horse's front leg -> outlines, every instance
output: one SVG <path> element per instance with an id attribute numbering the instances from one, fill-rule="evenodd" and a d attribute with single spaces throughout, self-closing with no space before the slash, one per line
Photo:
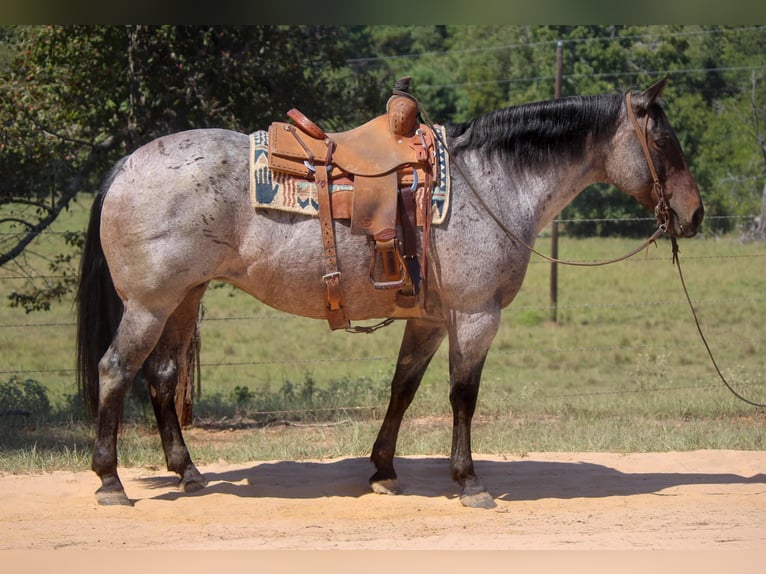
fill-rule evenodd
<path id="1" fill-rule="evenodd" d="M 412 401 L 430 361 L 446 335 L 446 329 L 442 324 L 410 319 L 407 323 L 400 348 L 396 369 L 391 386 L 390 402 L 383 422 L 372 450 L 371 459 L 376 468 L 376 472 L 370 479 L 371 490 L 383 494 L 395 494 L 399 492 L 397 478 L 393 462 L 399 430 L 405 412 Z"/>
<path id="2" fill-rule="evenodd" d="M 450 467 L 452 477 L 462 488 L 460 499 L 462 504 L 469 507 L 492 508 L 497 504 L 475 474 L 471 446 L 471 425 L 476 406 L 482 370 L 489 349 L 499 326 L 500 313 L 498 312 L 467 314 L 453 312 L 449 331 L 450 391 L 450 401 L 453 412 L 453 431 Z"/>

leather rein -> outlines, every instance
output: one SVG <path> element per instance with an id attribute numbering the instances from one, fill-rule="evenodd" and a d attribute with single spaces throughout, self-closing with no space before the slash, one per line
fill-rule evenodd
<path id="1" fill-rule="evenodd" d="M 664 181 L 659 178 L 654 161 L 649 150 L 648 113 L 642 129 L 631 106 L 631 93 L 627 92 L 625 98 L 627 113 L 631 119 L 634 130 L 643 150 L 653 181 L 653 192 L 658 197 L 658 202 L 655 208 L 655 214 L 658 219 L 658 229 L 637 247 L 623 256 L 612 259 L 583 262 L 577 261 L 563 260 L 549 256 L 537 250 L 519 237 L 498 217 L 475 188 L 471 180 L 456 161 L 451 163 L 461 175 L 471 191 L 485 210 L 506 235 L 533 253 L 550 262 L 571 266 L 590 267 L 602 266 L 619 262 L 630 258 L 642 251 L 652 244 L 667 231 L 670 220 L 670 208 L 666 198 Z M 446 151 L 450 155 L 448 147 L 434 127 L 433 123 L 424 109 L 418 101 L 418 106 L 423 116 L 424 121 L 432 130 L 439 143 Z"/>

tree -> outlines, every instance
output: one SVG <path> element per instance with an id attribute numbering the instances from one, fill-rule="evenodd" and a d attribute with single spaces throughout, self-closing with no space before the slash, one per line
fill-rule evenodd
<path id="1" fill-rule="evenodd" d="M 698 79 L 692 83 L 696 92 L 688 89 L 680 106 L 685 117 L 684 132 L 689 141 L 681 141 L 684 145 L 706 205 L 707 228 L 715 232 L 732 231 L 738 219 L 749 219 L 762 210 L 764 179 L 766 175 L 766 160 L 760 138 L 765 134 L 766 95 L 762 55 L 766 47 L 766 30 L 762 27 L 744 28 L 706 27 L 693 44 L 697 65 L 706 68 L 704 77 L 710 81 L 710 87 L 700 88 L 702 81 Z"/>
<path id="2" fill-rule="evenodd" d="M 2 29 L 0 56 L 15 55 L 0 71 L 0 266 L 13 262 L 23 269 L 23 250 L 62 213 L 79 194 L 95 192 L 103 176 L 115 160 L 160 135 L 191 128 L 223 127 L 247 132 L 265 128 L 272 120 L 283 119 L 288 108 L 295 107 L 330 130 L 356 125 L 381 110 L 384 95 L 372 76 L 351 71 L 344 63 L 351 53 L 366 45 L 365 37 L 347 28 L 312 26 L 261 26 L 239 27 L 191 26 L 48 26 Z M 80 238 L 76 233 L 68 239 L 72 250 L 53 259 L 50 264 L 62 279 L 46 284 L 32 281 L 24 290 L 11 294 L 11 302 L 29 310 L 44 309 L 71 290 L 74 280 L 72 261 L 76 259 Z"/>
<path id="3" fill-rule="evenodd" d="M 758 85 L 763 83 L 763 78 L 758 78 L 753 73 L 751 95 L 750 102 L 752 114 L 752 131 L 750 132 L 760 154 L 760 160 L 758 170 L 763 181 L 763 185 L 761 193 L 760 211 L 750 235 L 751 238 L 759 240 L 766 240 L 766 98 L 763 97 L 763 90 L 758 90 Z"/>
<path id="4" fill-rule="evenodd" d="M 556 43 L 563 42 L 563 96 L 615 92 L 642 88 L 666 74 L 672 76 L 666 94 L 668 113 L 700 187 L 708 216 L 706 230 L 730 231 L 733 217 L 757 212 L 752 200 L 757 194 L 751 189 L 754 181 L 753 161 L 760 161 L 750 133 L 751 113 L 743 94 L 750 91 L 750 70 L 763 70 L 762 55 L 766 47 L 766 27 L 688 26 L 567 26 L 447 26 L 441 54 L 427 53 L 422 60 L 437 61 L 443 73 L 442 85 L 448 85 L 453 116 L 441 119 L 462 121 L 504 106 L 554 97 Z M 567 225 L 568 233 L 584 235 L 617 233 L 643 235 L 652 227 L 649 222 L 625 224 L 624 218 L 651 218 L 640 207 L 610 186 L 597 185 L 580 194 L 562 215 L 566 219 L 596 219 L 601 220 Z M 621 219 L 616 224 L 604 219 Z"/>
<path id="5" fill-rule="evenodd" d="M 357 72 L 373 74 L 381 86 L 392 87 L 396 79 L 407 76 L 412 77 L 414 81 L 410 85 L 410 91 L 422 104 L 433 121 L 442 122 L 452 118 L 455 111 L 453 92 L 448 86 L 453 80 L 452 69 L 450 65 L 447 42 L 449 34 L 446 26 L 385 26 L 365 26 L 362 32 L 368 42 L 370 55 L 351 58 L 348 65 Z"/>

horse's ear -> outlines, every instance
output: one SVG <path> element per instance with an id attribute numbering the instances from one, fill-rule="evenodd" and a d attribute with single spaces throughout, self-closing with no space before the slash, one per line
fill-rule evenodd
<path id="1" fill-rule="evenodd" d="M 668 74 L 643 91 L 640 99 L 645 106 L 649 106 L 662 95 L 664 89 L 669 77 Z"/>
<path id="2" fill-rule="evenodd" d="M 657 99 L 661 97 L 669 76 L 666 75 L 641 92 L 632 94 L 633 106 L 634 111 L 638 117 L 643 116 Z"/>

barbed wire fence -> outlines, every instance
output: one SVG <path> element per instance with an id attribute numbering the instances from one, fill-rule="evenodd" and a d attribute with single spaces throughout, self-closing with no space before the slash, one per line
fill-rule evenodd
<path id="1" fill-rule="evenodd" d="M 396 360 L 398 337 L 380 353 L 355 354 L 351 349 L 325 354 L 320 341 L 312 350 L 285 349 L 281 358 L 249 359 L 245 356 L 231 356 L 208 361 L 204 351 L 205 325 L 215 325 L 218 330 L 230 331 L 243 322 L 264 325 L 260 330 L 266 334 L 274 330 L 274 325 L 286 321 L 311 321 L 282 313 L 258 310 L 252 313 L 245 312 L 225 315 L 210 314 L 203 319 L 203 351 L 201 364 L 203 383 L 214 371 L 217 377 L 235 381 L 252 381 L 262 371 L 288 369 L 310 371 L 320 369 L 326 364 L 346 364 L 351 374 L 363 362 L 366 366 L 377 365 L 379 371 L 391 374 Z M 74 320 L 61 319 L 60 312 L 55 320 L 47 320 L 44 313 L 0 322 L 0 340 L 22 336 L 38 348 L 35 364 L 25 364 L 16 357 L 3 354 L 0 369 L 0 381 L 21 377 L 55 381 L 75 392 L 74 337 L 76 326 Z M 659 344 L 644 340 L 627 345 L 617 340 L 612 344 L 542 345 L 529 346 L 522 343 L 512 346 L 493 347 L 490 357 L 501 362 L 529 356 L 552 362 L 565 354 L 591 359 L 594 354 L 609 356 L 617 353 L 688 352 L 700 343 L 693 336 Z M 558 303 L 559 310 L 565 313 L 599 312 L 605 314 L 623 312 L 628 309 L 635 309 L 638 315 L 668 315 L 669 310 L 680 315 L 689 312 L 682 297 L 605 301 L 602 293 L 592 293 L 592 298 Z M 554 400 L 610 395 L 628 395 L 641 392 L 666 393 L 715 387 L 717 383 L 690 385 L 681 381 L 651 388 L 612 390 L 587 390 L 555 391 L 541 396 Z M 701 254 L 685 257 L 685 261 L 701 265 L 751 265 L 766 271 L 763 261 L 766 256 L 766 244 L 763 249 L 735 251 L 727 254 Z M 700 305 L 734 309 L 744 304 L 764 306 L 766 294 L 754 295 L 751 289 L 746 296 L 707 297 L 698 301 Z M 45 364 L 46 348 L 71 346 L 71 361 L 58 364 Z M 531 313 L 546 316 L 550 309 L 549 304 L 519 304 L 517 300 L 509 309 L 515 314 Z M 668 254 L 647 254 L 624 262 L 629 265 L 668 263 Z M 29 279 L 29 275 L 2 268 L 0 278 L 6 285 Z M 383 404 L 346 406 L 347 408 L 376 414 L 382 413 Z M 563 220 L 569 224 L 599 222 L 603 219 Z M 258 414 L 283 417 L 288 411 L 275 410 Z M 530 269 L 548 262 L 533 258 Z M 560 279 L 562 293 L 566 293 L 566 279 Z M 734 245 L 740 244 L 735 236 L 726 239 Z M 67 357 L 66 353 L 62 354 L 50 353 L 50 357 Z M 666 329 L 668 325 L 657 324 L 654 329 Z M 45 279 L 57 280 L 59 276 L 41 276 Z M 635 222 L 635 217 L 624 221 Z"/>
<path id="2" fill-rule="evenodd" d="M 203 385 L 211 372 L 235 382 L 260 377 L 269 378 L 269 371 L 321 369 L 327 363 L 346 364 L 352 372 L 361 364 L 379 365 L 382 372 L 392 373 L 399 341 L 377 352 L 360 354 L 343 349 L 327 353 L 321 350 L 321 341 L 308 351 L 292 352 L 286 348 L 283 357 L 253 360 L 245 353 L 208 360 L 205 350 L 205 327 L 216 325 L 225 331 L 245 322 L 259 324 L 266 335 L 282 322 L 308 320 L 268 311 L 205 316 L 203 320 L 203 352 L 202 357 Z M 24 315 L 19 317 L 0 321 L 0 341 L 22 338 L 34 347 L 33 357 L 9 354 L 0 346 L 0 382 L 12 377 L 35 377 L 75 392 L 74 320 L 65 318 L 66 313 Z M 607 356 L 623 352 L 686 352 L 698 345 L 699 341 L 691 337 L 658 344 L 645 340 L 626 345 L 618 340 L 611 344 L 590 344 L 586 341 L 576 345 L 526 345 L 522 342 L 511 346 L 493 346 L 489 357 L 500 362 L 519 357 L 536 357 L 551 361 L 566 354 L 589 359 L 594 355 Z M 556 303 L 557 310 L 567 313 L 599 311 L 606 314 L 635 309 L 639 316 L 657 314 L 663 318 L 670 311 L 685 316 L 689 311 L 682 297 L 639 300 L 604 301 L 603 293 L 594 293 L 588 299 Z M 42 261 L 42 265 L 8 265 L 0 269 L 0 282 L 6 285 L 28 281 L 63 281 L 71 277 L 30 270 L 47 268 L 48 258 L 30 248 L 23 259 Z M 624 395 L 641 392 L 666 393 L 701 389 L 699 382 L 691 387 L 681 381 L 647 388 L 606 391 L 584 389 L 552 392 L 547 395 L 550 400 L 603 395 Z M 736 254 L 686 257 L 683 259 L 702 265 L 753 265 L 766 271 L 763 261 L 766 251 L 765 244 L 763 249 Z M 710 74 L 723 72 L 740 73 L 745 81 L 766 69 L 763 65 L 749 66 L 655 70 L 654 75 Z M 699 304 L 733 310 L 744 303 L 762 305 L 766 299 L 765 295 L 741 297 L 731 296 L 702 298 Z M 517 300 L 508 310 L 514 315 L 528 313 L 545 317 L 552 311 L 549 303 L 530 304 Z M 558 222 L 567 225 L 654 221 L 654 218 L 603 218 L 573 219 L 559 218 Z M 567 74 L 567 78 L 613 78 L 616 82 L 636 76 L 638 72 Z M 553 82 L 555 77 L 549 76 L 493 80 L 489 84 Z M 760 25 L 721 31 L 688 32 L 693 34 L 746 33 L 763 34 L 765 28 Z M 448 84 L 419 84 L 418 89 L 424 90 L 476 86 L 484 82 L 463 82 Z M 660 258 L 667 263 L 666 256 L 649 255 L 628 260 L 627 265 L 655 264 Z M 52 347 L 71 349 L 70 359 L 54 365 L 49 362 L 68 355 L 50 351 Z M 744 224 L 751 218 L 739 216 L 708 217 L 706 221 L 731 220 Z M 506 45 L 478 48 L 479 51 L 513 50 L 522 46 Z M 571 39 L 567 42 L 612 42 L 611 38 Z M 385 405 L 360 405 L 355 408 L 377 412 Z M 533 258 L 530 269 L 550 266 L 547 262 Z M 567 290 L 566 279 L 559 279 L 562 296 Z M 385 57 L 354 60 L 360 65 Z M 43 235 L 65 235 L 68 231 L 47 231 Z M 493 376 L 491 360 L 484 376 Z M 669 327 L 659 322 L 653 328 L 660 330 Z M 411 54 L 398 57 L 407 58 L 419 57 L 425 54 Z M 8 305 L 4 293 L 0 305 Z M 710 382 L 709 387 L 717 386 L 718 382 Z M 551 49 L 557 41 L 550 41 Z M 5 239 L 0 232 L 0 243 Z"/>

